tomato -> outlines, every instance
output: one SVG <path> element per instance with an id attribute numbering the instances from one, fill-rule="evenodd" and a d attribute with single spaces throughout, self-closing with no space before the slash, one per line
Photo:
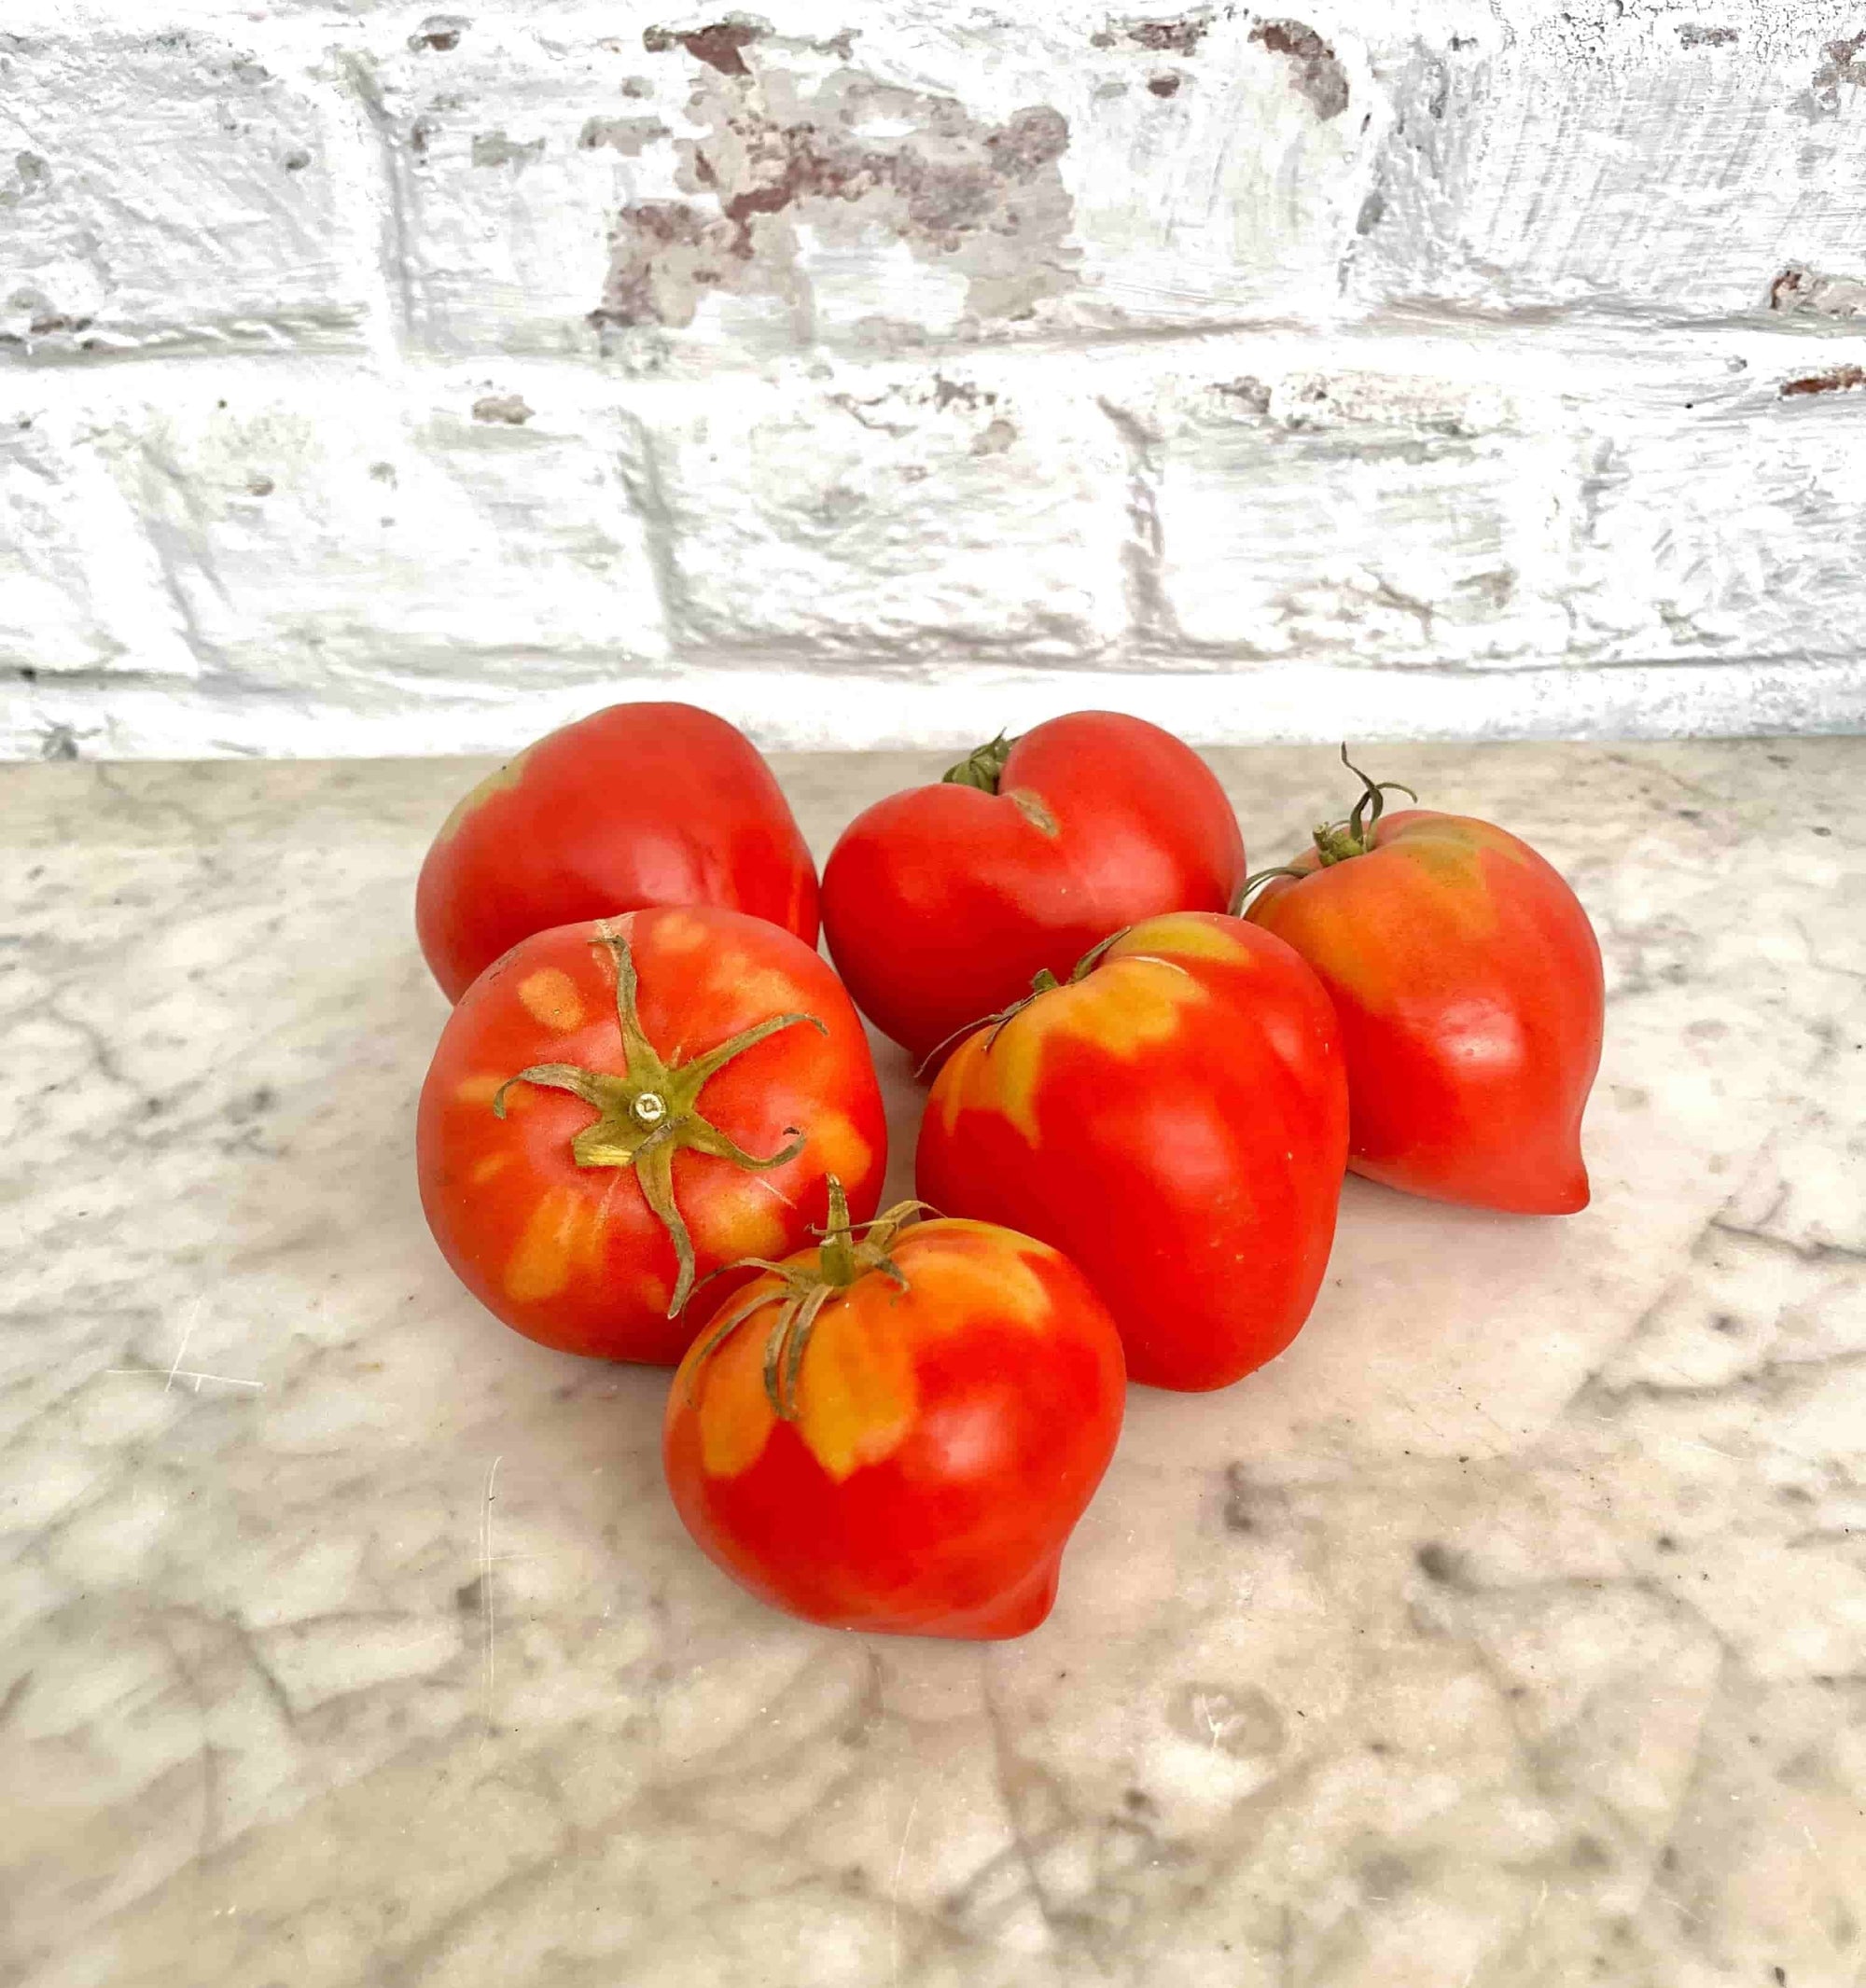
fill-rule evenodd
<path id="1" fill-rule="evenodd" d="M 444 823 L 424 862 L 416 892 L 416 930 L 428 965 L 449 998 L 456 1000 L 484 968 L 518 941 L 539 930 L 654 905 L 715 904 L 767 919 L 814 946 L 818 934 L 817 881 L 812 858 L 773 772 L 751 743 L 727 722 L 691 705 L 648 702 L 613 706 L 540 739 L 466 795 Z"/>
<path id="2" fill-rule="evenodd" d="M 670 1389 L 662 1443 L 667 1481 L 684 1524 L 710 1558 L 763 1601 L 815 1622 L 841 1628 L 982 1640 L 1022 1634 L 1043 1621 L 1054 1601 L 1062 1550 L 1111 1459 L 1123 1412 L 1121 1345 L 1107 1313 L 1078 1270 L 1048 1245 L 983 1223 L 938 1219 L 905 1228 L 916 1204 L 906 1203 L 854 1234 L 834 1194 L 823 1246 L 790 1257 L 719 1308 L 689 1352 Z"/>
<path id="3" fill-rule="evenodd" d="M 1383 817 L 1383 789 L 1363 775 L 1364 793 L 1346 821 L 1316 829 L 1313 847 L 1273 879 L 1250 905 L 1249 920 L 1295 947 L 1325 983 L 1340 1018 L 1351 1094 L 1350 1167 L 1380 1183 L 1427 1197 L 1522 1213 L 1569 1214 L 1588 1204 L 1589 1184 L 1580 1145 L 1581 1120 L 1601 1054 L 1604 1010 L 1603 967 L 1587 913 L 1559 874 L 1525 842 L 1486 822 L 1414 808 Z"/>
<path id="4" fill-rule="evenodd" d="M 551 1347 L 613 1359 L 674 1363 L 692 1336 L 681 1315 L 698 1278 L 746 1258 L 795 1250 L 826 1216 L 830 1173 L 849 1182 L 849 1200 L 864 1216 L 876 1205 L 885 1165 L 885 1131 L 879 1091 L 862 1024 L 827 964 L 801 940 L 771 924 L 714 907 L 655 910 L 532 934 L 472 983 L 446 1023 L 422 1093 L 416 1132 L 423 1209 L 444 1256 L 469 1289 L 508 1326 Z"/>
<path id="5" fill-rule="evenodd" d="M 1038 971 L 1065 974 L 1088 949 L 1121 926 L 1169 910 L 1227 911 L 1245 877 L 1245 849 L 1233 812 L 1215 776 L 1192 750 L 1155 726 L 1116 714 L 1080 713 L 1044 723 L 1011 744 L 999 739 L 948 772 L 943 783 L 894 795 L 866 811 L 843 833 L 824 869 L 823 917 L 831 953 L 859 1008 L 917 1059 L 925 1059 L 957 1032 L 1023 995 Z"/>
<path id="6" fill-rule="evenodd" d="M 1347 1093 L 1333 1013 L 1317 980 L 1289 948 L 1243 921 L 1218 914 L 1173 914 L 1140 923 L 1086 958 L 1066 985 L 1044 976 L 1037 994 L 1004 1021 L 972 1034 L 954 1050 L 932 1087 L 916 1154 L 918 1191 L 943 1212 L 1002 1223 L 1056 1245 L 1081 1268 L 1115 1316 L 1132 1379 L 1182 1391 L 1218 1388 L 1260 1367 L 1289 1343 L 1312 1309 L 1332 1241 L 1346 1150 Z"/>

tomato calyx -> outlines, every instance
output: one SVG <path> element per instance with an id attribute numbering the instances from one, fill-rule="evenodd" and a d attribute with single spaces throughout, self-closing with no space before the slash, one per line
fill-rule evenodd
<path id="1" fill-rule="evenodd" d="M 941 776 L 941 783 L 968 785 L 991 795 L 997 794 L 1004 767 L 1017 740 L 1008 738 L 1002 730 L 992 741 L 977 748 L 964 760 L 948 769 Z"/>
<path id="2" fill-rule="evenodd" d="M 865 1224 L 850 1224 L 845 1191 L 834 1175 L 827 1177 L 829 1219 L 826 1229 L 812 1230 L 822 1238 L 814 1264 L 780 1263 L 759 1258 L 743 1258 L 725 1269 L 755 1268 L 781 1279 L 779 1289 L 757 1288 L 728 1309 L 695 1352 L 689 1380 L 695 1386 L 701 1366 L 727 1338 L 769 1305 L 778 1306 L 766 1341 L 763 1378 L 768 1401 L 779 1420 L 798 1419 L 798 1388 L 804 1354 L 818 1316 L 829 1300 L 874 1272 L 885 1276 L 904 1292 L 911 1286 L 889 1253 L 899 1231 L 923 1212 L 932 1212 L 923 1201 L 900 1202 Z"/>
<path id="3" fill-rule="evenodd" d="M 679 1272 L 666 1315 L 672 1319 L 683 1309 L 694 1286 L 695 1258 L 689 1232 L 673 1195 L 672 1156 L 682 1147 L 708 1154 L 751 1172 L 768 1172 L 795 1159 L 806 1142 L 801 1128 L 786 1127 L 787 1145 L 767 1159 L 751 1155 L 701 1114 L 698 1102 L 704 1086 L 723 1066 L 761 1040 L 801 1022 L 829 1035 L 821 1020 L 801 1011 L 773 1016 L 683 1064 L 663 1058 L 649 1043 L 638 1021 L 637 979 L 627 934 L 604 920 L 597 924 L 596 938 L 610 951 L 616 968 L 617 1015 L 627 1066 L 623 1075 L 566 1064 L 542 1064 L 521 1070 L 499 1086 L 492 1104 L 496 1118 L 507 1116 L 506 1095 L 513 1084 L 526 1083 L 570 1092 L 595 1109 L 599 1116 L 573 1137 L 572 1153 L 578 1166 L 633 1169 L 644 1199 L 674 1244 Z"/>
<path id="4" fill-rule="evenodd" d="M 1418 796 L 1410 786 L 1399 782 L 1375 782 L 1350 760 L 1344 741 L 1340 749 L 1341 762 L 1363 783 L 1363 791 L 1344 821 L 1316 825 L 1311 833 L 1317 860 L 1316 868 L 1327 868 L 1370 853 L 1376 847 L 1378 823 L 1384 811 L 1386 791 L 1398 789 L 1416 803 Z M 1242 915 L 1249 897 L 1260 886 L 1276 877 L 1303 878 L 1316 874 L 1316 869 L 1282 865 L 1257 871 L 1245 879 L 1232 907 L 1232 915 Z"/>

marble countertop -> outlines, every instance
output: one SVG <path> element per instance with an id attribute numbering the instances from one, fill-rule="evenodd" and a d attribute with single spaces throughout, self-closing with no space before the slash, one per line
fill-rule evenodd
<path id="1" fill-rule="evenodd" d="M 1119 1455 L 1068 1555 L 1053 1619 L 1018 1644 L 964 1647 L 829 1633 L 764 1612 L 690 1549 L 663 1494 L 656 1452 L 664 1375 L 558 1356 L 502 1330 L 454 1285 L 423 1229 L 411 1175 L 412 1102 L 443 1013 L 410 931 L 414 867 L 474 763 L 55 765 L 2 771 L 6 1272 L 0 1354 L 0 1981 L 21 1987 L 730 1988 L 1477 1988 L 1587 1982 L 1812 1988 L 1866 1981 L 1866 739 L 1628 747 L 1392 747 L 1372 757 L 1433 803 L 1506 821 L 1566 869 L 1602 931 L 1610 996 L 1607 1057 L 1586 1125 L 1594 1206 L 1560 1223 L 1441 1209 L 1351 1181 L 1325 1296 L 1289 1354 L 1218 1396 L 1134 1395 Z M 1328 750 L 1216 753 L 1260 865 L 1286 855 L 1345 791 Z M 940 762 L 903 755 L 779 762 L 819 855 L 850 812 Z M 896 1187 L 905 1191 L 916 1095 L 889 1051 Z"/>

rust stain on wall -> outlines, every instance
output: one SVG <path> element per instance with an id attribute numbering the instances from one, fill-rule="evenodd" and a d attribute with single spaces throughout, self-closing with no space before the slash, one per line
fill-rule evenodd
<path id="1" fill-rule="evenodd" d="M 954 270 L 968 280 L 968 308 L 980 318 L 1018 318 L 1072 282 L 1075 255 L 1065 245 L 1074 209 L 1056 165 L 1070 138 L 1065 118 L 1051 106 L 1027 106 L 999 125 L 975 118 L 954 98 L 885 85 L 845 66 L 811 90 L 785 70 L 742 62 L 750 37 L 731 44 L 739 74 L 710 54 L 689 50 L 704 66 L 687 110 L 703 134 L 677 142 L 680 189 L 696 198 L 632 202 L 614 222 L 606 289 L 590 320 L 598 327 L 687 326 L 706 290 L 786 297 L 801 306 L 808 295 L 795 225 L 801 220 L 825 239 L 853 243 L 879 230 L 907 244 L 917 260 Z"/>
<path id="2" fill-rule="evenodd" d="M 1781 397 L 1794 397 L 1853 390 L 1866 385 L 1866 368 L 1855 364 L 1845 364 L 1819 373 L 1803 376 L 1785 382 L 1779 390 Z"/>
<path id="3" fill-rule="evenodd" d="M 1347 108 L 1350 91 L 1346 73 L 1333 50 L 1313 28 L 1294 19 L 1260 21 L 1250 29 L 1249 40 L 1288 59 L 1292 67 L 1292 87 L 1308 101 L 1321 120 L 1330 121 Z"/>
<path id="4" fill-rule="evenodd" d="M 1121 39 L 1151 52 L 1191 56 L 1210 29 L 1210 14 L 1194 14 L 1177 19 L 1136 21 L 1110 26 L 1091 39 L 1094 47 L 1113 47 Z"/>

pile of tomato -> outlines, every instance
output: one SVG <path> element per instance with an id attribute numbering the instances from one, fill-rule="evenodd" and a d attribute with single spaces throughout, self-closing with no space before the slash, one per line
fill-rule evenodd
<path id="1" fill-rule="evenodd" d="M 462 799 L 428 852 L 416 894 L 420 941 L 453 1007 L 418 1107 L 420 1193 L 436 1241 L 469 1291 L 514 1330 L 578 1355 L 673 1366 L 662 1454 L 675 1507 L 703 1551 L 773 1606 L 834 1627 L 984 1639 L 1025 1633 L 1051 1610 L 1063 1549 L 1113 1455 L 1128 1381 L 1183 1391 L 1227 1387 L 1279 1354 L 1302 1328 L 1325 1274 L 1345 1170 L 1413 1194 L 1534 1216 L 1575 1212 L 1588 1202 L 1579 1128 L 1601 1050 L 1603 973 L 1590 921 L 1556 870 L 1504 827 L 1414 806 L 1390 813 L 1372 780 L 1289 866 L 1250 877 L 1235 814 L 1210 769 L 1182 742 L 1134 717 L 1076 713 L 982 748 L 934 785 L 889 797 L 847 826 L 819 879 L 780 787 L 755 747 L 723 719 L 681 704 L 618 705 L 542 739 Z M 887 1135 L 864 1015 L 931 1079 L 915 1152 L 917 1200 L 881 1210 Z"/>

